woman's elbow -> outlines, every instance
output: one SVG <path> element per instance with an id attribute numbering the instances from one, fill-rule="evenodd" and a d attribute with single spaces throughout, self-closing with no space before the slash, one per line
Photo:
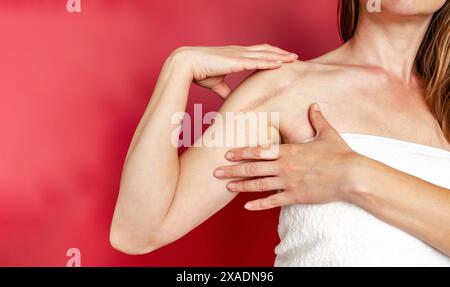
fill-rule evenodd
<path id="1" fill-rule="evenodd" d="M 112 226 L 109 239 L 111 246 L 115 249 L 123 253 L 130 255 L 141 255 L 149 253 L 158 249 L 168 244 L 160 240 L 157 240 L 151 237 L 147 238 L 144 240 L 138 240 L 139 236 L 137 236 L 126 231 L 121 230 Z"/>

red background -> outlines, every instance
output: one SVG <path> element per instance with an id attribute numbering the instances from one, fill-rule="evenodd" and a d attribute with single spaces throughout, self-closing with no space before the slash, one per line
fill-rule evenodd
<path id="1" fill-rule="evenodd" d="M 122 165 L 133 132 L 146 105 L 163 61 L 174 48 L 184 45 L 258 44 L 267 42 L 297 53 L 304 59 L 317 56 L 337 46 L 339 42 L 336 26 L 336 0 L 282 0 L 262 1 L 258 0 L 196 1 L 82 0 L 82 14 L 71 14 L 66 11 L 66 0 L 0 0 L 0 266 L 66 266 L 66 249 L 73 247 L 80 249 L 82 266 L 175 266 L 236 266 L 271 266 L 274 260 L 274 248 L 278 242 L 277 229 L 278 210 L 258 213 L 247 213 L 242 206 L 249 196 L 241 196 L 200 227 L 179 241 L 148 255 L 134 257 L 121 254 L 110 247 L 108 240 L 109 226 L 118 190 Z M 203 111 L 217 110 L 221 102 L 215 96 L 198 88 L 192 88 L 190 104 L 204 102 Z"/>

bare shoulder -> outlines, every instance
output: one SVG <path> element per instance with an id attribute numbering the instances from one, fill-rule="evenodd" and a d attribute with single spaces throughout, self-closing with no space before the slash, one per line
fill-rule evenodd
<path id="1" fill-rule="evenodd" d="M 295 104 L 297 108 L 302 109 L 308 108 L 313 102 L 326 103 L 332 101 L 341 100 L 341 97 L 349 95 L 349 88 L 354 89 L 363 88 L 367 86 L 368 78 L 374 75 L 366 68 L 338 63 L 322 61 L 316 61 L 315 59 L 310 61 L 297 61 L 284 65 L 278 69 L 272 70 L 258 71 L 248 78 L 236 91 L 235 99 L 241 101 L 242 95 L 245 94 L 247 101 L 246 106 L 256 107 L 265 103 L 271 106 L 277 106 L 282 110 L 280 105 L 285 105 L 287 100 Z"/>
<path id="2" fill-rule="evenodd" d="M 371 83 L 379 83 L 377 72 L 362 66 L 348 64 L 344 61 L 340 62 L 332 52 L 318 58 L 307 61 L 297 61 L 283 65 L 280 69 L 260 71 L 253 74 L 245 81 L 240 86 L 226 103 L 230 110 L 241 110 L 275 111 L 280 113 L 281 121 L 281 132 L 293 141 L 299 141 L 307 139 L 314 135 L 308 117 L 308 110 L 312 103 L 319 103 L 324 114 L 337 129 L 343 131 L 354 128 L 351 122 L 355 122 L 352 115 L 358 116 L 358 109 L 362 106 L 362 102 L 366 100 L 364 96 L 371 88 Z"/>
<path id="3" fill-rule="evenodd" d="M 293 85 L 299 78 L 301 74 L 302 64 L 298 61 L 293 63 L 285 64 L 281 67 L 277 69 L 256 71 L 241 83 L 233 92 L 226 101 L 222 109 L 227 110 L 239 109 L 240 110 L 245 110 L 256 107 L 265 102 L 276 94 L 281 90 Z"/>
<path id="4" fill-rule="evenodd" d="M 254 85 L 259 86 L 271 92 L 283 89 L 288 89 L 293 87 L 297 88 L 300 86 L 309 90 L 315 88 L 319 88 L 325 84 L 330 87 L 341 84 L 348 86 L 349 83 L 362 83 L 369 78 L 382 76 L 382 74 L 378 75 L 377 71 L 369 69 L 365 67 L 337 62 L 326 58 L 321 57 L 307 61 L 296 61 L 282 66 L 281 68 L 273 70 L 258 71 L 248 78 L 243 85 Z M 305 94 L 304 96 L 309 96 Z"/>
<path id="5" fill-rule="evenodd" d="M 286 64 L 277 69 L 269 70 L 263 70 L 255 72 L 242 82 L 227 100 L 224 106 L 225 109 L 235 109 L 237 108 L 246 110 L 255 108 L 261 106 L 265 103 L 271 102 L 280 96 L 286 94 L 287 91 L 301 87 L 305 89 L 309 86 L 314 87 L 314 81 L 319 79 L 327 74 L 327 70 L 331 72 L 331 69 L 327 69 L 324 65 L 300 61 Z"/>

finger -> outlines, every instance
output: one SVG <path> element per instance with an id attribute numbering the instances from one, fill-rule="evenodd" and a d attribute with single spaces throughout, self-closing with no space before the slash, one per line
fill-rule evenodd
<path id="1" fill-rule="evenodd" d="M 246 203 L 244 207 L 248 210 L 252 210 L 253 211 L 270 209 L 282 206 L 288 205 L 293 203 L 290 198 L 286 193 L 287 192 L 282 192 L 275 194 L 265 198 L 252 201 Z"/>
<path id="2" fill-rule="evenodd" d="M 212 91 L 216 93 L 221 97 L 224 99 L 226 99 L 231 92 L 231 90 L 229 86 L 224 82 L 222 82 L 212 87 L 211 88 Z"/>
<path id="3" fill-rule="evenodd" d="M 296 54 L 285 50 L 278 47 L 267 44 L 259 44 L 261 45 L 256 45 L 245 47 L 249 50 L 254 51 L 258 51 L 263 50 L 270 51 L 283 54 L 294 54 L 294 55 Z"/>
<path id="4" fill-rule="evenodd" d="M 274 69 L 278 68 L 282 66 L 284 62 L 282 60 L 270 61 L 272 60 L 257 59 L 243 58 L 245 59 L 241 59 L 241 62 L 242 68 L 236 68 L 239 70 L 234 70 L 231 72 L 239 72 L 243 70 L 263 70 Z"/>
<path id="5" fill-rule="evenodd" d="M 280 145 L 272 145 L 269 147 L 260 147 L 262 146 L 254 147 L 248 147 L 236 148 L 229 151 L 225 154 L 225 158 L 230 161 L 254 160 L 274 160 L 280 158 Z"/>
<path id="6" fill-rule="evenodd" d="M 283 181 L 278 177 L 265 177 L 249 180 L 244 180 L 231 182 L 227 184 L 227 190 L 235 192 L 257 192 L 272 191 L 286 188 L 285 187 Z"/>
<path id="7" fill-rule="evenodd" d="M 312 126 L 316 132 L 316 136 L 320 136 L 319 135 L 331 130 L 335 130 L 334 129 L 328 122 L 323 115 L 318 104 L 316 103 L 315 103 L 310 106 L 309 112 L 309 116 L 310 120 Z"/>
<path id="8" fill-rule="evenodd" d="M 220 167 L 215 170 L 214 175 L 218 178 L 222 179 L 231 178 L 243 178 L 254 177 L 269 176 L 273 176 L 278 174 L 278 167 L 277 163 L 273 162 L 252 162 L 248 163 L 243 163 L 231 166 L 226 166 Z"/>
<path id="9" fill-rule="evenodd" d="M 268 51 L 251 51 L 244 53 L 243 56 L 248 58 L 255 59 L 263 59 L 267 60 L 276 61 L 290 62 L 295 61 L 298 57 L 297 55 L 293 54 L 284 54 L 276 52 Z"/>

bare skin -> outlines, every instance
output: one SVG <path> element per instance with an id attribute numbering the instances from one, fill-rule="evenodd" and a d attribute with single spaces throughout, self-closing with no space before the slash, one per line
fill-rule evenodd
<path id="1" fill-rule="evenodd" d="M 260 147 L 243 147 L 230 150 L 226 155 L 227 159 L 238 164 L 220 167 L 214 172 L 217 177 L 223 179 L 240 179 L 230 181 L 227 187 L 231 192 L 252 192 L 283 191 L 264 198 L 248 202 L 244 207 L 249 210 L 256 211 L 297 204 L 320 204 L 339 201 L 351 203 L 362 208 L 383 220 L 406 231 L 428 243 L 450 257 L 450 190 L 432 184 L 354 152 L 327 121 L 318 109 L 318 105 L 314 104 L 310 110 L 310 120 L 316 132 L 314 139 L 306 143 L 284 144 L 280 146 L 278 154 Z"/>
<path id="2" fill-rule="evenodd" d="M 438 7 L 436 1 L 429 1 L 433 7 L 420 7 L 403 16 L 383 1 L 393 11 L 380 15 L 363 14 L 357 35 L 342 47 L 320 58 L 307 62 L 292 62 L 296 59 L 273 47 L 258 46 L 257 50 L 265 49 L 265 53 L 251 56 L 258 60 L 248 60 L 250 48 L 235 47 L 221 48 L 184 48 L 173 53 L 166 62 L 150 102 L 133 139 L 124 168 L 119 196 L 111 228 L 111 242 L 114 247 L 128 254 L 140 254 L 149 252 L 180 238 L 229 203 L 238 194 L 227 190 L 228 181 L 213 175 L 216 168 L 230 164 L 224 156 L 230 148 L 190 148 L 179 158 L 175 147 L 170 144 L 170 136 L 176 125 L 169 124 L 172 113 L 185 110 L 190 83 L 194 81 L 214 91 L 226 99 L 219 113 L 230 111 L 275 111 L 280 113 L 280 125 L 278 130 L 285 144 L 298 144 L 314 137 L 317 130 L 311 125 L 308 111 L 312 103 L 319 103 L 322 113 L 336 130 L 334 141 L 339 137 L 338 133 L 347 132 L 385 136 L 450 150 L 450 146 L 423 100 L 424 92 L 420 79 L 412 72 L 413 61 L 432 14 Z M 370 175 L 390 178 L 391 189 L 400 190 L 396 198 L 390 198 L 391 208 L 379 217 L 418 236 L 447 254 L 450 248 L 444 240 L 450 231 L 438 232 L 435 224 L 425 224 L 440 222 L 450 206 L 449 191 L 435 186 L 429 186 L 402 173 L 385 168 L 365 168 L 367 174 L 354 175 L 355 165 L 368 166 L 344 148 L 345 156 L 330 162 L 323 174 L 333 171 L 339 188 L 336 192 L 328 194 L 323 190 L 316 190 L 320 199 L 316 203 L 340 200 L 362 205 L 354 194 L 368 190 L 359 184 Z M 269 69 L 254 74 L 229 95 L 229 91 L 222 81 L 225 74 L 250 69 Z M 413 185 L 432 190 L 425 201 L 407 200 L 414 207 L 409 209 L 402 208 L 405 196 L 413 198 L 418 190 L 408 191 Z M 422 211 L 427 219 L 418 224 L 398 214 L 405 211 L 415 215 Z M 370 212 L 380 215 L 379 207 L 365 206 Z M 345 170 L 350 173 L 336 174 L 337 170 Z M 440 212 L 425 212 L 439 207 Z M 215 130 L 213 124 L 208 131 Z M 447 214 L 445 222 L 450 221 Z"/>
<path id="3" fill-rule="evenodd" d="M 124 167 L 119 195 L 111 228 L 110 241 L 114 247 L 128 254 L 141 254 L 149 252 L 180 238 L 222 208 L 236 196 L 226 191 L 226 182 L 215 178 L 212 171 L 219 165 L 223 165 L 227 162 L 224 156 L 227 148 L 190 148 L 179 157 L 177 149 L 171 143 L 172 132 L 180 126 L 171 124 L 171 116 L 176 112 L 185 110 L 189 87 L 193 81 L 217 91 L 217 86 L 210 86 L 212 78 L 216 85 L 222 84 L 218 78 L 224 75 L 249 69 L 279 69 L 283 63 L 295 61 L 296 56 L 286 54 L 277 48 L 266 45 L 249 47 L 189 48 L 178 49 L 168 58 L 164 66 L 152 97 L 132 141 Z M 268 92 L 274 92 L 277 86 L 270 84 L 271 90 L 267 90 L 265 86 L 260 86 L 260 81 L 272 81 L 277 77 L 269 73 L 248 80 L 230 95 L 220 111 L 221 115 L 228 111 L 239 111 Z M 213 124 L 206 133 L 216 129 Z"/>

